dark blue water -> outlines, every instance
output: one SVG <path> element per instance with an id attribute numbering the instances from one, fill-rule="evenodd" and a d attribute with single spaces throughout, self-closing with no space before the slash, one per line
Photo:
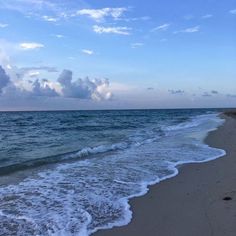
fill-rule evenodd
<path id="1" fill-rule="evenodd" d="M 223 121 L 216 115 L 220 112 L 216 110 L 133 110 L 131 111 L 72 111 L 50 112 L 0 112 L 0 181 L 1 185 L 0 190 L 0 235 L 88 235 L 100 228 L 107 228 L 117 225 L 127 224 L 131 218 L 128 202 L 129 198 L 144 194 L 147 190 L 147 186 L 178 173 L 175 167 L 178 163 L 198 162 L 210 160 L 223 155 L 224 151 L 208 147 L 202 141 L 210 130 L 216 129 Z"/>

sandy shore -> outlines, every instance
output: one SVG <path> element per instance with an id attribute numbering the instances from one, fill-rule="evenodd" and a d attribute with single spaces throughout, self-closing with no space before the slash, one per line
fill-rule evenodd
<path id="1" fill-rule="evenodd" d="M 133 213 L 133 217 L 132 221 L 129 225 L 122 227 L 117 227 L 110 230 L 101 230 L 94 234 L 96 236 L 236 236 L 236 118 L 233 116 L 224 116 L 226 123 L 216 131 L 210 133 L 205 142 L 214 147 L 224 149 L 228 154 L 224 157 L 210 162 L 199 164 L 189 164 L 181 167 L 179 175 L 171 179 L 162 182 L 156 185 L 151 187 L 149 193 L 142 197 L 132 199 L 130 202 Z"/>

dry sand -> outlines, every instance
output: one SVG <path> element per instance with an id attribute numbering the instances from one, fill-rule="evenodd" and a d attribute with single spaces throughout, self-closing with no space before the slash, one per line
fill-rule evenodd
<path id="1" fill-rule="evenodd" d="M 175 177 L 150 187 L 149 193 L 142 197 L 132 199 L 130 202 L 133 213 L 133 219 L 129 225 L 122 227 L 116 227 L 110 230 L 101 230 L 94 234 L 96 236 L 236 236 L 236 116 L 229 114 L 223 117 L 226 119 L 225 124 L 216 131 L 210 133 L 205 142 L 211 146 L 223 149 L 227 152 L 226 156 L 210 162 L 198 164 L 188 164 L 181 167 L 179 175 Z"/>

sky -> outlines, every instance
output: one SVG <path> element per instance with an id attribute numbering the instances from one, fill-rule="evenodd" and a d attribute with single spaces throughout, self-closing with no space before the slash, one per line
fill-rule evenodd
<path id="1" fill-rule="evenodd" d="M 155 108 L 196 108 L 219 107 L 236 107 L 236 0 L 151 0 L 147 1 L 129 0 L 22 0 L 0 0 L 0 110 L 38 110 L 93 109 L 132 109 Z"/>

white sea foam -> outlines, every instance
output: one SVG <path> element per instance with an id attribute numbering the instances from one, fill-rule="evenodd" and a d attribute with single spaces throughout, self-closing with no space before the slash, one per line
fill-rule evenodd
<path id="1" fill-rule="evenodd" d="M 124 149 L 128 147 L 128 144 L 124 142 L 123 143 L 119 143 L 110 145 L 102 145 L 95 147 L 90 147 L 84 148 L 76 153 L 71 155 L 77 157 L 82 157 L 87 156 L 91 154 L 95 154 L 107 152 L 122 149 Z"/>

